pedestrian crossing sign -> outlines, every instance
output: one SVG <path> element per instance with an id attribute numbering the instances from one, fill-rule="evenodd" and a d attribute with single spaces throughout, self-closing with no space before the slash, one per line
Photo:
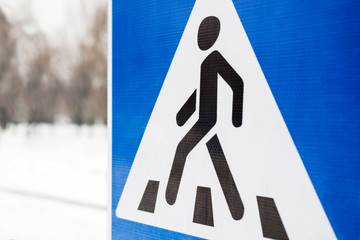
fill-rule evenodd
<path id="1" fill-rule="evenodd" d="M 299 1 L 286 2 L 268 1 L 260 5 L 248 2 L 224 0 L 168 1 L 156 3 L 123 1 L 113 0 L 109 7 L 112 12 L 111 24 L 110 77 L 109 119 L 111 142 L 110 166 L 111 184 L 110 239 L 191 239 L 195 238 L 218 239 L 349 239 L 360 235 L 354 226 L 343 227 L 344 222 L 359 223 L 359 207 L 354 196 L 360 196 L 356 183 L 360 183 L 356 170 L 351 168 L 357 161 L 360 152 L 356 146 L 360 141 L 353 138 L 349 139 L 331 127 L 334 122 L 343 126 L 349 121 L 353 123 L 352 128 L 344 128 L 349 137 L 360 129 L 359 123 L 349 116 L 359 115 L 359 107 L 344 109 L 336 105 L 318 105 L 319 101 L 327 103 L 331 94 L 338 99 L 339 105 L 345 98 L 356 107 L 360 98 L 349 98 L 349 91 L 358 83 L 348 75 L 349 82 L 338 82 L 336 78 L 327 78 L 328 84 L 338 86 L 341 91 L 332 93 L 320 92 L 316 85 L 330 69 L 330 65 L 322 62 L 312 62 L 315 68 L 309 65 L 310 59 L 301 57 L 319 51 L 295 27 L 308 27 L 308 38 L 318 41 L 317 34 L 324 37 L 330 30 L 323 26 L 313 26 L 309 20 L 318 18 L 311 6 L 302 6 Z M 344 221 L 335 205 L 341 196 L 358 212 L 348 212 L 345 206 L 342 213 L 350 218 Z M 310 14 L 310 19 L 302 23 L 286 14 L 297 9 L 300 16 Z M 328 136 L 336 136 L 347 140 L 348 144 L 342 149 L 331 147 L 338 146 L 338 140 Z M 341 184 L 333 177 L 340 174 L 346 169 L 350 174 L 341 178 L 349 184 Z M 346 152 L 348 157 L 337 169 L 338 156 Z M 353 65 L 340 65 L 340 70 L 360 71 Z M 343 113 L 344 118 L 329 117 L 328 112 Z M 307 117 L 315 113 L 312 123 L 308 122 Z M 360 39 L 360 30 L 350 29 L 355 33 Z M 328 56 L 323 58 L 328 62 L 336 61 Z M 326 5 L 320 11 L 326 12 L 331 7 Z M 336 25 L 334 32 L 344 31 Z M 328 20 L 326 16 L 320 16 L 322 22 Z M 346 188 L 347 194 L 339 194 Z M 322 47 L 325 54 L 328 48 Z"/>

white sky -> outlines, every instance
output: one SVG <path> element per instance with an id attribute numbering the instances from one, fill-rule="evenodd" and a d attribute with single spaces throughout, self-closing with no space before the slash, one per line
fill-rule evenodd
<path id="1" fill-rule="evenodd" d="M 89 20 L 96 5 L 106 2 L 106 0 L 0 0 L 0 6 L 11 21 L 20 22 L 31 18 L 37 26 L 42 31 L 48 36 L 51 45 L 63 44 L 64 41 L 70 44 L 74 43 L 84 32 L 88 20 Z"/>

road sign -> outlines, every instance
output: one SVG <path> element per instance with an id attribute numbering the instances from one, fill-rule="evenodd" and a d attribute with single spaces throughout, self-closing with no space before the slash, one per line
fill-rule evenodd
<path id="1" fill-rule="evenodd" d="M 254 3 L 226 0 L 199 0 L 195 1 L 165 1 L 160 3 L 112 1 L 112 83 L 110 87 L 112 103 L 109 113 L 111 132 L 111 230 L 112 239 L 165 238 L 254 239 L 352 239 L 360 236 L 355 225 L 359 223 L 359 185 L 358 166 L 359 124 L 355 117 L 360 117 L 356 88 L 359 84 L 354 74 L 357 70 L 355 56 L 338 35 L 347 33 L 360 39 L 360 31 L 353 28 L 346 32 L 345 20 L 357 19 L 351 13 L 334 19 L 323 14 L 335 11 L 342 13 L 351 6 L 327 2 L 317 8 L 302 5 L 299 1 Z M 332 127 L 336 123 L 344 130 L 340 131 Z M 339 70 L 329 76 L 330 71 L 334 72 L 335 62 Z M 347 57 L 347 62 L 334 61 Z M 340 162 L 339 157 L 344 155 L 348 157 Z M 354 107 L 344 108 L 342 102 Z M 313 24 L 315 19 L 323 24 Z M 294 17 L 295 12 L 302 23 Z"/>

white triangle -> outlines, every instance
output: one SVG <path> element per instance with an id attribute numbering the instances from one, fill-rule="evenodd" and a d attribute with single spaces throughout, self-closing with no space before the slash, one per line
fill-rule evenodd
<path id="1" fill-rule="evenodd" d="M 274 199 L 289 239 L 336 239 L 331 227 L 301 160 L 254 53 L 234 6 L 231 0 L 197 0 L 193 9 L 149 121 L 134 161 L 116 211 L 117 217 L 204 238 L 219 239 L 262 239 L 263 236 L 256 196 L 270 197 Z M 241 127 L 235 128 L 232 123 L 232 91 L 219 75 L 218 88 L 218 115 L 216 125 L 188 155 L 176 202 L 173 206 L 166 203 L 165 192 L 177 145 L 198 119 L 199 101 L 200 67 L 204 59 L 214 50 L 218 50 L 244 81 L 244 95 L 243 122 Z M 218 135 L 222 147 L 244 205 L 245 211 L 243 218 L 237 221 L 232 218 L 205 143 L 215 134 Z M 211 187 L 214 227 L 193 223 L 193 217 L 197 186 Z M 208 16 L 215 16 L 220 20 L 221 28 L 219 36 L 213 47 L 206 51 L 200 51 L 197 42 L 197 36 L 200 23 Z M 149 180 L 160 181 L 154 213 L 137 210 Z M 176 114 L 196 88 L 197 90 L 197 104 L 195 112 L 184 126 L 179 127 L 176 122 Z"/>

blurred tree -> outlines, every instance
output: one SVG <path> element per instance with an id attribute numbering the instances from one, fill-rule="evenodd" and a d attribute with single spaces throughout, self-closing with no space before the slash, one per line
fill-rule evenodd
<path id="1" fill-rule="evenodd" d="M 15 122 L 19 120 L 17 115 L 16 108 L 19 103 L 20 95 L 22 91 L 23 87 L 22 82 L 20 78 L 16 64 L 16 41 L 12 30 L 12 26 L 7 20 L 0 8 L 0 127 L 5 128 L 9 122 Z"/>
<path id="2" fill-rule="evenodd" d="M 43 122 L 48 123 L 53 123 L 59 109 L 59 100 L 63 89 L 61 80 L 56 73 L 53 60 L 54 52 L 49 46 L 45 37 L 40 32 L 35 35 L 31 36 L 32 41 L 33 51 L 29 60 L 27 63 L 27 70 L 25 76 L 25 92 L 24 96 L 28 107 L 28 120 L 29 124 L 34 124 Z"/>
<path id="3" fill-rule="evenodd" d="M 106 3 L 97 7 L 95 13 L 91 18 L 84 37 L 79 43 L 75 52 L 64 46 L 55 49 L 51 47 L 46 36 L 41 31 L 33 21 L 30 13 L 26 7 L 22 19 L 16 23 L 9 23 L 0 8 L 0 127 L 5 128 L 9 122 L 27 122 L 31 124 L 44 123 L 53 123 L 58 115 L 68 115 L 75 124 L 92 124 L 97 121 L 107 122 L 107 8 Z"/>
<path id="4" fill-rule="evenodd" d="M 108 16 L 107 5 L 104 5 L 97 10 L 92 26 L 90 29 L 90 31 L 94 37 L 94 50 L 96 57 L 96 66 L 95 91 L 94 98 L 95 104 L 95 108 L 96 116 L 101 119 L 105 123 L 107 123 L 107 50 L 107 41 L 108 37 L 107 32 L 107 24 Z"/>
<path id="5" fill-rule="evenodd" d="M 2 79 L 2 77 L 7 70 L 10 64 L 11 60 L 11 58 L 14 54 L 14 50 L 15 42 L 11 33 L 11 25 L 10 25 L 1 9 L 0 10 L 0 41 L 1 45 L 0 52 L 0 79 Z"/>
<path id="6" fill-rule="evenodd" d="M 68 107 L 71 118 L 76 124 L 93 124 L 96 120 L 100 120 L 106 123 L 107 119 L 107 6 L 103 5 L 97 9 L 84 38 L 79 45 L 79 57 L 74 66 L 73 72 L 68 91 Z"/>

